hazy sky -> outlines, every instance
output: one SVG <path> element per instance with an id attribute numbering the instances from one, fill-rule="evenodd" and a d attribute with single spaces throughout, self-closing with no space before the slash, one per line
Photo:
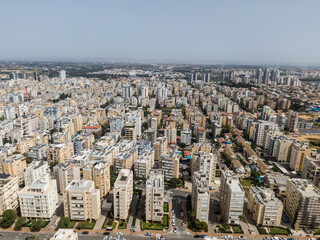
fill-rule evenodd
<path id="1" fill-rule="evenodd" d="M 196 63 L 291 64 L 309 64 L 320 65 L 320 0 L 126 0 L 20 0 L 0 0 L 0 60 L 97 60 L 184 63 Z"/>

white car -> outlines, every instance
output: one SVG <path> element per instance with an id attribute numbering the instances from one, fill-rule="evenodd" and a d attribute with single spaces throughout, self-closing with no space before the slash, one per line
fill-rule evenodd
<path id="1" fill-rule="evenodd" d="M 277 237 L 272 237 L 272 240 L 279 240 L 279 238 Z"/>
<path id="2" fill-rule="evenodd" d="M 176 226 L 173 231 L 175 233 L 176 233 L 178 229 L 177 228 Z"/>
<path id="3" fill-rule="evenodd" d="M 226 240 L 233 239 L 233 235 L 229 235 L 225 236 L 225 238 Z"/>
<path id="4" fill-rule="evenodd" d="M 247 239 L 243 236 L 239 236 L 238 239 L 240 240 L 244 240 Z"/>
<path id="5" fill-rule="evenodd" d="M 124 234 L 122 232 L 118 232 L 117 235 L 122 236 Z"/>

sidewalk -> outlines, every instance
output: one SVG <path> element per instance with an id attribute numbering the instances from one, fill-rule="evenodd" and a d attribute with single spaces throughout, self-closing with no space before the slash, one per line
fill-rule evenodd
<path id="1" fill-rule="evenodd" d="M 104 223 L 106 218 L 106 216 L 101 213 L 101 214 L 94 227 L 94 230 L 98 230 L 102 229 Z"/>

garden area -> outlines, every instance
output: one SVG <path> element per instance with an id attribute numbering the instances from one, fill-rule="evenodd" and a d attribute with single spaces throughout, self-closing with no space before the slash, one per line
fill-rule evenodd
<path id="1" fill-rule="evenodd" d="M 26 225 L 26 227 L 30 227 L 30 230 L 33 231 L 40 231 L 42 227 L 43 228 L 46 227 L 49 223 L 49 221 L 45 221 L 41 219 L 35 220 L 37 219 L 33 219 L 29 221 Z"/>
<path id="2" fill-rule="evenodd" d="M 168 202 L 164 202 L 163 209 L 164 212 L 168 212 L 169 210 L 169 206 Z"/>
<path id="3" fill-rule="evenodd" d="M 320 235 L 320 229 L 315 229 L 314 232 L 315 235 Z"/>
<path id="4" fill-rule="evenodd" d="M 168 215 L 163 215 L 163 219 L 162 223 L 148 222 L 142 221 L 141 219 L 141 229 L 144 230 L 162 230 L 167 227 L 168 227 L 169 223 L 168 219 Z"/>
<path id="5" fill-rule="evenodd" d="M 280 227 L 271 227 L 273 228 L 269 228 L 269 233 L 272 235 L 289 235 L 291 233 L 290 230 L 286 229 L 288 228 Z"/>
<path id="6" fill-rule="evenodd" d="M 218 229 L 220 233 L 232 233 L 232 230 L 231 232 L 229 224 L 225 223 L 218 225 Z"/>
<path id="7" fill-rule="evenodd" d="M 127 223 L 125 221 L 121 221 L 118 226 L 118 229 L 127 229 Z"/>
<path id="8" fill-rule="evenodd" d="M 267 230 L 263 227 L 261 226 L 257 226 L 257 227 L 259 234 L 268 234 Z"/>
<path id="9" fill-rule="evenodd" d="M 95 225 L 96 221 L 94 220 L 90 221 L 87 221 L 79 222 L 76 227 L 78 230 L 83 229 L 93 229 Z"/>
<path id="10" fill-rule="evenodd" d="M 248 179 L 240 179 L 240 184 L 244 187 L 248 187 L 252 186 L 252 180 Z"/>
<path id="11" fill-rule="evenodd" d="M 243 234 L 244 233 L 240 225 L 235 225 L 233 226 L 232 227 L 233 233 L 236 234 Z"/>
<path id="12" fill-rule="evenodd" d="M 75 223 L 75 221 L 71 221 L 68 217 L 61 217 L 58 223 L 58 228 L 69 228 L 69 229 L 74 227 Z"/>
<path id="13" fill-rule="evenodd" d="M 112 227 L 114 230 L 116 227 L 116 222 L 113 221 L 113 219 L 107 219 L 107 217 L 103 225 L 104 230 L 105 229 L 109 227 Z"/>
<path id="14" fill-rule="evenodd" d="M 0 219 L 0 227 L 4 228 L 8 228 L 12 226 L 15 221 L 17 217 L 17 212 L 18 211 L 14 210 L 8 209 L 10 210 L 5 210 L 3 213 L 1 218 Z"/>

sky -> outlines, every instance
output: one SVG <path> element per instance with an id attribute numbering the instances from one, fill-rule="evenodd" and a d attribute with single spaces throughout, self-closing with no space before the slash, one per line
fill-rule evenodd
<path id="1" fill-rule="evenodd" d="M 40 0 L 0 0 L 0 60 L 74 61 L 108 61 L 158 63 L 232 64 L 320 65 L 320 0 L 314 0 L 156 0 L 54 0 L 50 1 Z"/>

